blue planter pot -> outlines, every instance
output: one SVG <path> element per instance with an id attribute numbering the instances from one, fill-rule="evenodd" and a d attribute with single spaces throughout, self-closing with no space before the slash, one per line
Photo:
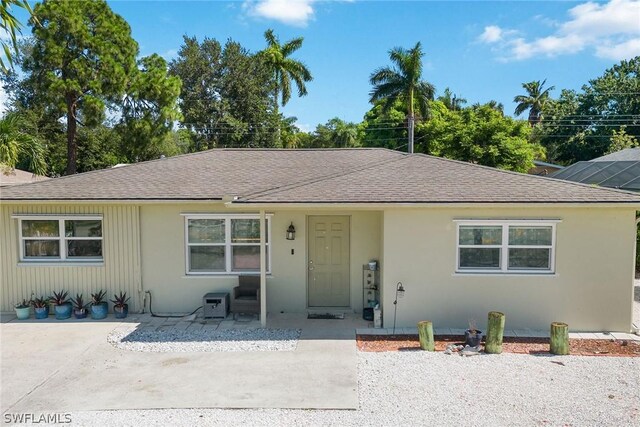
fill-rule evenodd
<path id="1" fill-rule="evenodd" d="M 75 318 L 78 319 L 83 319 L 87 317 L 88 312 L 85 308 L 84 310 L 74 310 L 73 313 Z"/>
<path id="2" fill-rule="evenodd" d="M 127 317 L 128 313 L 128 304 L 125 304 L 124 307 L 115 307 L 114 305 L 114 314 L 115 318 L 122 319 Z"/>
<path id="3" fill-rule="evenodd" d="M 90 306 L 91 314 L 92 319 L 93 319 L 97 320 L 106 318 L 108 313 L 108 302 L 104 302 L 98 305 L 92 305 Z"/>
<path id="4" fill-rule="evenodd" d="M 46 307 L 34 307 L 34 312 L 36 320 L 37 319 L 44 319 L 48 318 L 49 314 L 49 308 L 48 306 Z"/>
<path id="5" fill-rule="evenodd" d="M 55 318 L 58 320 L 62 320 L 70 318 L 72 314 L 72 307 L 71 303 L 67 303 L 60 305 L 56 305 L 54 306 Z"/>
<path id="6" fill-rule="evenodd" d="M 22 320 L 28 319 L 30 315 L 30 307 L 26 307 L 24 308 L 15 308 L 17 319 Z"/>

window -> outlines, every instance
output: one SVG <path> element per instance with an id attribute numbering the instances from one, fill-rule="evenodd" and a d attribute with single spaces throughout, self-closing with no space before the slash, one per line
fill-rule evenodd
<path id="1" fill-rule="evenodd" d="M 57 217 L 44 216 L 19 216 L 20 258 L 21 262 L 37 262 L 102 261 L 103 255 L 102 217 L 74 216 Z"/>
<path id="2" fill-rule="evenodd" d="M 186 219 L 186 256 L 187 274 L 215 274 L 255 272 L 260 272 L 260 222 L 259 217 L 252 215 L 188 215 Z M 266 231 L 266 248 L 267 272 L 270 272 L 270 219 L 268 215 Z"/>
<path id="3" fill-rule="evenodd" d="M 457 236 L 457 272 L 498 273 L 554 273 L 555 226 L 558 221 L 499 221 L 495 220 L 473 221 L 458 221 Z"/>

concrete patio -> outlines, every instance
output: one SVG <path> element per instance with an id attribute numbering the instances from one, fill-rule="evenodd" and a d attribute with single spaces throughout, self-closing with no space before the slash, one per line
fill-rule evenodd
<path id="1" fill-rule="evenodd" d="M 131 315 L 124 323 L 112 318 L 100 321 L 84 320 L 57 321 L 53 319 L 19 321 L 5 317 L 0 327 L 2 338 L 2 390 L 0 394 L 2 413 L 94 411 L 98 410 L 171 408 L 281 408 L 356 409 L 358 405 L 356 345 L 354 341 L 356 328 L 363 325 L 362 321 L 348 316 L 343 320 L 311 320 L 295 315 L 274 315 L 268 326 L 272 328 L 301 328 L 302 332 L 295 351 L 179 353 L 149 353 L 120 350 L 109 344 L 105 337 L 117 327 L 131 327 L 133 323 L 144 328 L 252 328 L 260 325 L 252 322 L 209 321 L 202 325 L 200 318 L 193 322 Z"/>

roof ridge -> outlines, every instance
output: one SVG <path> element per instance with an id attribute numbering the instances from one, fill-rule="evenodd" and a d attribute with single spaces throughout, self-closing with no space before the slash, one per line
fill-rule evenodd
<path id="1" fill-rule="evenodd" d="M 269 195 L 311 184 L 315 184 L 324 181 L 335 178 L 343 177 L 354 173 L 361 172 L 368 169 L 385 164 L 390 163 L 408 158 L 408 153 L 400 152 L 394 150 L 384 149 L 398 154 L 398 157 L 370 163 L 359 168 L 340 173 L 311 178 L 310 179 L 292 184 L 285 185 L 280 187 L 275 187 L 265 190 L 263 190 L 243 196 L 240 201 L 244 202 L 248 201 L 252 198 Z"/>
<path id="2" fill-rule="evenodd" d="M 140 166 L 162 161 L 173 161 L 184 157 L 197 156 L 218 151 L 272 151 L 276 152 L 289 151 L 293 152 L 326 151 L 343 151 L 348 150 L 352 151 L 363 150 L 375 150 L 397 152 L 383 147 L 356 147 L 334 148 L 245 148 L 226 148 L 213 148 L 206 150 L 196 152 L 179 154 L 174 156 L 164 157 L 132 163 L 124 164 L 117 167 L 113 166 L 108 168 L 98 169 L 69 175 L 65 175 L 57 177 L 46 177 L 48 178 L 55 179 L 57 183 L 61 180 L 79 176 L 85 176 L 91 174 L 97 174 L 104 173 L 116 169 L 120 169 Z M 37 181 L 28 183 L 21 184 L 21 186 L 26 186 L 36 184 L 40 184 L 46 181 Z"/>
<path id="3" fill-rule="evenodd" d="M 611 192 L 618 194 L 633 195 L 638 196 L 638 194 L 634 192 L 625 190 L 615 189 L 607 187 L 594 186 L 590 184 L 586 184 L 560 179 L 544 176 L 527 174 L 493 167 L 466 162 L 458 160 L 435 156 L 422 153 L 413 153 L 417 155 L 443 161 L 455 163 L 468 166 L 481 168 L 496 172 L 523 177 L 527 177 L 533 179 L 540 179 L 554 182 L 555 183 L 563 183 L 569 185 L 575 185 L 584 188 L 588 188 L 600 191 Z"/>

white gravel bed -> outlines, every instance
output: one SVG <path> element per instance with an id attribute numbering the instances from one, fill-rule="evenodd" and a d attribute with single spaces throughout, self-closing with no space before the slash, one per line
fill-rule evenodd
<path id="1" fill-rule="evenodd" d="M 415 352 L 389 352 L 385 353 L 359 353 L 359 393 L 360 407 L 357 411 L 339 410 L 223 409 L 170 409 L 84 412 L 71 414 L 74 423 L 89 426 L 137 426 L 141 425 L 176 426 L 209 425 L 240 426 L 320 425 L 325 426 L 401 426 L 427 425 L 450 426 L 529 426 L 534 425 L 557 426 L 615 426 L 640 425 L 640 358 L 519 355 L 515 354 L 485 355 L 468 358 L 449 356 L 439 353 Z"/>
<path id="2" fill-rule="evenodd" d="M 162 330 L 150 330 L 130 328 L 121 329 L 117 328 L 107 336 L 107 341 L 119 349 L 143 352 L 233 352 L 256 351 L 295 351 L 301 331 L 292 329 L 239 329 L 217 330 L 180 330 L 176 329 Z"/>

